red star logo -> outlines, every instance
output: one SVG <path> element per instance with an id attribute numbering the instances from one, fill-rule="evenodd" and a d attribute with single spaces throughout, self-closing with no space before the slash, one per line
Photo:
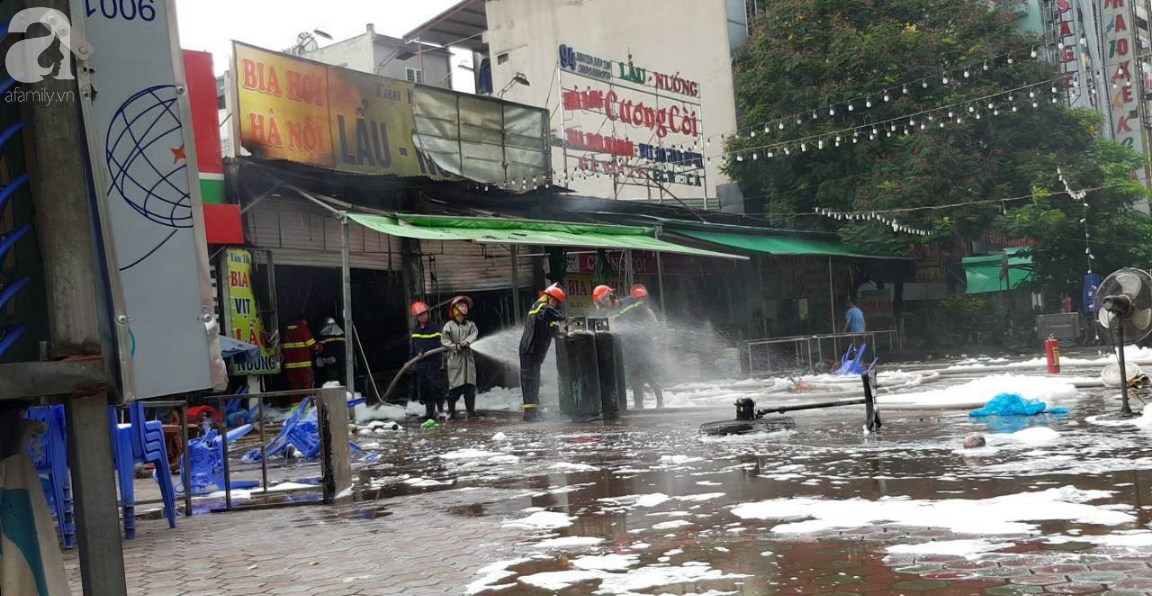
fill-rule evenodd
<path id="1" fill-rule="evenodd" d="M 185 150 L 185 145 L 182 145 L 178 148 L 170 149 L 174 156 L 174 165 L 181 160 L 186 160 L 187 158 Z"/>

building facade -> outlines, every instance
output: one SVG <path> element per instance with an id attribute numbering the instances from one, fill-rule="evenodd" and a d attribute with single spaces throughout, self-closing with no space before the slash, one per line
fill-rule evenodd
<path id="1" fill-rule="evenodd" d="M 730 134 L 737 128 L 732 55 L 748 39 L 750 15 L 756 11 L 756 0 L 631 0 L 627 2 L 569 2 L 562 0 L 465 0 L 406 35 L 405 39 L 471 49 L 475 54 L 478 93 L 489 92 L 508 100 L 548 108 L 552 118 L 554 182 L 587 196 L 742 212 L 744 202 L 736 186 L 721 171 L 722 134 Z"/>
<path id="2" fill-rule="evenodd" d="M 321 47 L 300 52 L 302 57 L 331 65 L 386 77 L 450 89 L 452 85 L 451 55 L 448 49 L 425 44 L 407 43 L 399 39 L 376 33 L 373 23 L 368 25 L 364 34 Z"/>

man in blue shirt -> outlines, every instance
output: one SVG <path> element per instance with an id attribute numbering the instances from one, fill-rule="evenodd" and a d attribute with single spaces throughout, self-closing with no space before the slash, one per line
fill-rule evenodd
<path id="1" fill-rule="evenodd" d="M 863 313 L 858 307 L 854 299 L 849 298 L 847 303 L 849 307 L 846 314 L 844 328 L 844 332 L 861 333 L 865 333 L 865 321 Z"/>

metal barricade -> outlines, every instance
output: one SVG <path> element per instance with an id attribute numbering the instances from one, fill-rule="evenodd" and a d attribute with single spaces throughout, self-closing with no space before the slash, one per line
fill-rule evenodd
<path id="1" fill-rule="evenodd" d="M 352 485 L 348 425 L 347 390 L 342 387 L 334 388 L 226 395 L 210 395 L 202 397 L 205 401 L 215 402 L 221 414 L 226 410 L 224 402 L 234 399 L 257 399 L 261 460 L 261 489 L 257 494 L 264 496 L 269 494 L 268 486 L 267 441 L 264 420 L 264 400 L 270 398 L 315 397 L 321 437 L 321 486 L 324 504 L 332 504 L 350 499 Z M 185 516 L 192 515 L 191 467 L 188 432 L 187 403 L 183 401 L 144 401 L 145 408 L 179 407 L 181 414 L 182 438 L 184 451 L 184 473 L 181 479 L 184 488 Z M 233 511 L 227 421 L 223 420 L 218 426 L 222 444 L 224 476 L 225 511 Z M 149 504 L 157 501 L 146 501 L 139 504 Z"/>
<path id="2" fill-rule="evenodd" d="M 829 334 L 750 340 L 745 343 L 749 364 L 749 372 L 751 376 L 758 376 L 799 371 L 816 372 L 825 360 L 825 346 L 830 349 L 828 357 L 837 363 L 849 344 L 856 345 L 867 344 L 875 354 L 879 352 L 877 338 L 883 336 L 886 340 L 886 346 L 889 353 L 902 351 L 900 336 L 896 330 L 879 330 L 860 333 Z M 778 346 L 791 345 L 790 358 L 784 359 L 778 354 L 774 357 L 772 351 Z"/>

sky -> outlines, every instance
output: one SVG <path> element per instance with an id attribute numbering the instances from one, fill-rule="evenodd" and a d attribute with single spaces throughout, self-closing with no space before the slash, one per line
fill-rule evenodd
<path id="1" fill-rule="evenodd" d="M 329 34 L 337 41 L 364 33 L 367 23 L 374 23 L 377 33 L 399 37 L 454 4 L 455 0 L 176 0 L 181 43 L 184 49 L 212 52 L 217 75 L 227 69 L 232 40 L 242 41 L 272 50 L 283 50 L 294 45 L 299 33 L 318 29 Z M 320 39 L 322 46 L 330 42 Z"/>

